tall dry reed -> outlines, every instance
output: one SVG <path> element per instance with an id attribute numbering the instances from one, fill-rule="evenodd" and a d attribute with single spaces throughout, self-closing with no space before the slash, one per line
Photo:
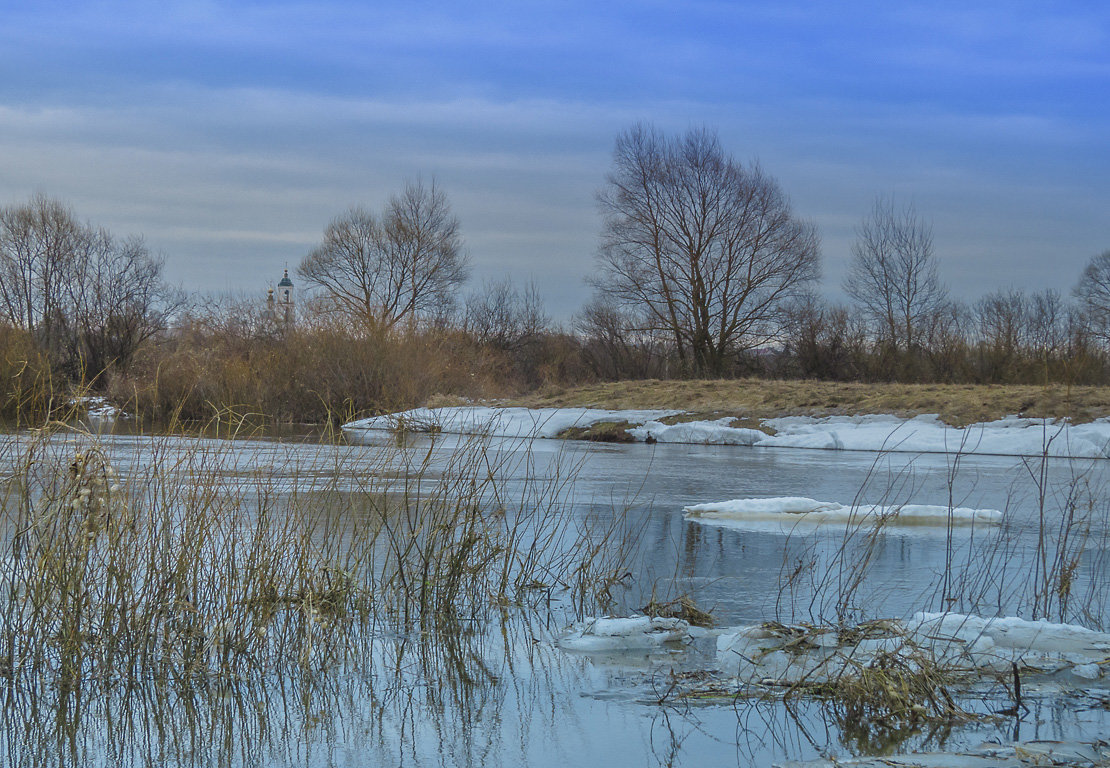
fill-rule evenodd
<path id="1" fill-rule="evenodd" d="M 92 435 L 53 428 L 11 438 L 4 445 L 3 518 L 0 533 L 0 673 L 17 680 L 51 680 L 65 690 L 85 681 L 251 676 L 291 664 L 317 669 L 343 659 L 371 632 L 435 626 L 482 614 L 494 606 L 538 599 L 560 591 L 587 603 L 628 569 L 620 519 L 602 523 L 573 514 L 566 498 L 575 467 L 561 460 L 537 469 L 527 447 L 501 450 L 488 439 L 430 440 L 415 446 L 299 449 L 211 440 L 143 437 L 104 442 Z"/>

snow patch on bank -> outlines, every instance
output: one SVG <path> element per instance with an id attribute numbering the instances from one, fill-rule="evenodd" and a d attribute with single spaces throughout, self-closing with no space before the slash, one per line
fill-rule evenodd
<path id="1" fill-rule="evenodd" d="M 656 420 L 650 421 L 627 431 L 637 441 L 647 441 L 649 438 L 661 443 L 731 445 L 752 446 L 770 437 L 766 432 L 749 428 L 739 428 L 730 426 L 732 419 L 728 417 L 711 421 L 692 421 L 669 425 Z"/>
<path id="2" fill-rule="evenodd" d="M 610 410 L 586 408 L 539 409 L 519 408 L 501 408 L 477 406 L 421 408 L 349 422 L 341 427 L 349 434 L 370 430 L 437 432 L 456 434 L 486 434 L 497 437 L 524 438 L 553 438 L 565 430 L 574 427 L 588 427 L 601 422 L 624 422 L 639 424 L 681 413 L 673 410 Z"/>
<path id="3" fill-rule="evenodd" d="M 610 410 L 590 408 L 498 408 L 479 405 L 430 409 L 424 408 L 353 421 L 342 427 L 354 440 L 365 431 L 406 429 L 412 431 L 476 434 L 517 438 L 552 438 L 570 427 L 587 427 L 600 422 L 627 422 L 634 426 L 627 431 L 636 440 L 670 443 L 739 445 L 763 447 L 927 453 L 955 453 L 997 455 L 1048 455 L 1057 457 L 1110 458 L 1110 418 L 1077 425 L 1064 421 L 1032 419 L 1015 416 L 960 428 L 947 426 L 934 415 L 923 415 L 909 420 L 889 415 L 815 417 L 785 417 L 762 420 L 765 431 L 732 426 L 729 418 L 668 424 L 661 420 L 684 412 L 675 410 Z"/>
<path id="4" fill-rule="evenodd" d="M 766 523 L 776 523 L 791 526 L 801 523 L 808 525 L 857 523 L 871 521 L 885 525 L 914 526 L 1001 524 L 1003 516 L 1000 510 L 910 504 L 889 506 L 867 505 L 850 506 L 834 502 L 824 502 L 804 497 L 776 497 L 772 498 L 753 498 L 692 505 L 682 508 L 686 518 L 699 523 L 745 529 L 764 528 Z"/>
<path id="5" fill-rule="evenodd" d="M 996 421 L 973 424 L 963 428 L 946 426 L 936 415 L 922 415 L 908 420 L 889 415 L 837 416 L 824 418 L 786 417 L 765 420 L 763 424 L 777 433 L 755 443 L 762 446 L 927 453 L 955 453 L 997 455 L 1040 455 L 1046 451 L 1053 456 L 1105 458 L 1110 456 L 1110 419 L 1073 426 L 1065 421 L 1033 419 L 1011 416 Z"/>
<path id="6" fill-rule="evenodd" d="M 121 418 L 126 418 L 126 414 L 109 402 L 104 396 L 84 396 L 72 399 L 71 404 L 83 410 L 86 416 L 91 419 L 108 422 Z"/>

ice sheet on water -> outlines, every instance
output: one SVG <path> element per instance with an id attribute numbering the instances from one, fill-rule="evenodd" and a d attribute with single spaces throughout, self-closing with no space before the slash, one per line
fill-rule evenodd
<path id="1" fill-rule="evenodd" d="M 915 526 L 1000 524 L 1003 516 L 1000 510 L 913 504 L 895 505 L 846 505 L 836 502 L 820 501 L 804 497 L 774 497 L 741 499 L 692 505 L 683 508 L 686 518 L 700 523 L 740 528 L 763 528 L 768 523 L 779 523 L 785 526 L 858 523 L 873 520 L 888 525 Z"/>
<path id="2" fill-rule="evenodd" d="M 717 637 L 717 658 L 721 673 L 745 682 L 771 682 L 775 684 L 818 683 L 847 679 L 867 668 L 896 659 L 907 669 L 937 668 L 947 673 L 972 677 L 994 674 L 1008 675 L 1016 664 L 1022 672 L 1048 676 L 1069 675 L 1073 682 L 1105 680 L 1110 673 L 1110 635 L 1079 626 L 1009 617 L 990 618 L 963 614 L 918 613 L 906 620 L 880 620 L 846 628 L 781 625 L 775 622 L 731 628 Z"/>
<path id="3" fill-rule="evenodd" d="M 683 643 L 691 639 L 690 625 L 686 621 L 674 618 L 635 616 L 624 618 L 591 617 L 572 625 L 556 642 L 562 649 L 583 652 L 608 652 L 658 649 L 667 644 Z"/>
<path id="4" fill-rule="evenodd" d="M 649 421 L 627 431 L 635 440 L 646 441 L 650 438 L 657 442 L 664 443 L 725 445 L 740 445 L 749 446 L 757 444 L 769 437 L 767 433 L 756 429 L 735 427 L 730 426 L 732 418 L 723 418 L 718 420 L 706 421 L 691 421 L 674 424 L 665 424 L 656 420 Z"/>
<path id="5" fill-rule="evenodd" d="M 1043 620 L 1027 620 L 1016 617 L 996 617 L 990 618 L 954 613 L 933 613 L 922 612 L 914 614 L 906 623 L 915 634 L 923 636 L 949 636 L 969 640 L 986 636 L 998 647 L 1026 651 L 1092 654 L 1096 657 L 1110 657 L 1110 634 L 1098 632 L 1078 625 L 1056 623 Z"/>

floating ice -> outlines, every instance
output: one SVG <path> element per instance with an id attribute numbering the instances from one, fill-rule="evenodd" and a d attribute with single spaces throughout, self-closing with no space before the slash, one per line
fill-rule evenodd
<path id="1" fill-rule="evenodd" d="M 681 643 L 690 640 L 690 626 L 686 621 L 673 618 L 635 616 L 626 618 L 589 618 L 570 627 L 565 634 L 558 639 L 557 643 L 562 649 L 584 652 L 605 652 L 655 649 L 669 643 Z"/>
<path id="2" fill-rule="evenodd" d="M 880 620 L 845 628 L 782 625 L 774 622 L 725 630 L 717 639 L 718 663 L 722 673 L 746 683 L 761 682 L 782 685 L 800 683 L 815 684 L 849 678 L 884 660 L 896 659 L 907 669 L 937 668 L 947 673 L 974 676 L 986 674 L 1011 674 L 1014 664 L 1025 673 L 1053 675 L 1065 672 L 1087 681 L 1104 679 L 1110 672 L 1110 635 L 1074 625 L 1025 620 L 1014 617 L 990 618 L 959 614 L 918 613 L 906 621 Z"/>
<path id="3" fill-rule="evenodd" d="M 777 497 L 742 499 L 692 505 L 683 508 L 686 518 L 701 523 L 741 528 L 762 527 L 767 523 L 778 523 L 791 526 L 798 523 L 813 524 L 844 524 L 872 520 L 888 525 L 913 526 L 1000 524 L 1003 516 L 999 510 L 929 505 L 865 505 L 849 506 L 834 502 L 824 502 L 804 497 Z"/>

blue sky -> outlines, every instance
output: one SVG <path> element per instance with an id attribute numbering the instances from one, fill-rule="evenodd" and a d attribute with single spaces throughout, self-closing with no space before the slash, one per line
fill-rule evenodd
<path id="1" fill-rule="evenodd" d="M 971 299 L 999 287 L 1071 289 L 1088 258 L 1110 248 L 1110 5 L 1102 2 L 850 3 L 647 2 L 451 3 L 265 2 L 169 2 L 6 3 L 0 31 L 0 204 L 18 203 L 37 191 L 67 200 L 81 215 L 121 234 L 140 233 L 167 257 L 167 275 L 188 289 L 258 292 L 311 249 L 329 219 L 356 203 L 376 208 L 409 177 L 437 178 L 459 215 L 474 267 L 474 283 L 504 274 L 536 281 L 552 314 L 565 319 L 584 302 L 600 225 L 595 201 L 616 133 L 641 119 L 673 132 L 698 124 L 715 127 L 734 156 L 757 160 L 784 185 L 799 214 L 816 222 L 822 234 L 825 292 L 838 299 L 855 227 L 877 194 L 894 194 L 932 221 L 942 276 L 958 296 Z"/>

